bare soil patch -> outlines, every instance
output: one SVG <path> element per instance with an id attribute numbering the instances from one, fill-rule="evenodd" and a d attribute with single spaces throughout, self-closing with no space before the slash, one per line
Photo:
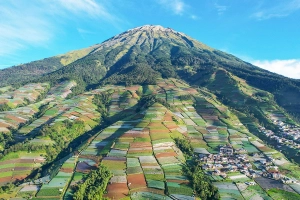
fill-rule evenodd
<path id="1" fill-rule="evenodd" d="M 178 155 L 174 152 L 163 152 L 165 153 L 160 153 L 156 154 L 157 159 L 158 158 L 167 157 L 173 156 L 177 156 Z"/>
<path id="2" fill-rule="evenodd" d="M 108 193 L 104 196 L 109 198 L 112 199 L 121 199 L 127 196 L 129 191 L 128 186 L 127 188 L 127 183 L 111 183 L 113 184 L 109 184 L 107 185 L 107 189 Z"/>
<path id="3" fill-rule="evenodd" d="M 144 174 L 131 174 L 127 176 L 128 184 L 129 187 L 132 191 L 132 189 L 141 188 L 147 187 L 147 185 L 145 179 Z"/>

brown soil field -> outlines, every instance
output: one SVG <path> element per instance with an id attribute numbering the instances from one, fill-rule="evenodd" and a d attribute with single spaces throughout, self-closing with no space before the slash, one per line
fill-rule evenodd
<path id="1" fill-rule="evenodd" d="M 197 94 L 198 93 L 197 90 L 196 90 L 192 88 L 188 88 L 184 90 L 186 91 L 193 94 Z"/>
<path id="2" fill-rule="evenodd" d="M 74 116 L 81 115 L 77 112 L 74 111 L 69 114 L 74 115 L 76 115 Z"/>
<path id="3" fill-rule="evenodd" d="M 138 85 L 136 86 L 132 86 L 126 87 L 126 91 L 127 90 L 137 91 L 138 90 L 140 86 Z"/>
<path id="4" fill-rule="evenodd" d="M 163 129 L 157 129 L 153 130 L 153 129 L 150 130 L 150 134 L 168 134 L 169 133 L 169 129 L 168 129 L 164 127 Z"/>
<path id="5" fill-rule="evenodd" d="M 103 197 L 107 197 L 111 199 L 121 199 L 127 196 L 129 192 L 129 190 L 127 186 L 127 183 L 112 183 L 107 185 L 107 189 L 108 193 Z"/>
<path id="6" fill-rule="evenodd" d="M 147 185 L 145 179 L 144 174 L 131 174 L 127 176 L 128 184 L 130 189 L 141 188 L 147 187 Z"/>
<path id="7" fill-rule="evenodd" d="M 268 148 L 270 147 L 264 146 L 262 147 L 257 147 L 259 150 L 264 151 L 269 151 L 273 149 Z"/>
<path id="8" fill-rule="evenodd" d="M 172 121 L 172 115 L 170 114 L 166 114 L 164 117 L 164 121 Z"/>
<path id="9" fill-rule="evenodd" d="M 0 165 L 9 164 L 14 163 L 18 163 L 19 159 L 10 159 L 12 160 L 8 160 L 0 162 Z"/>
<path id="10" fill-rule="evenodd" d="M 130 144 L 130 148 L 136 148 L 145 147 L 146 148 L 147 147 L 151 147 L 152 149 L 152 144 L 149 142 L 134 142 Z"/>
<path id="11" fill-rule="evenodd" d="M 9 125 L 4 123 L 0 122 L 0 127 L 5 127 L 6 128 L 11 127 Z"/>
<path id="12" fill-rule="evenodd" d="M 213 131 L 217 131 L 217 127 L 215 126 L 209 126 L 205 128 L 208 130 Z"/>
<path id="13" fill-rule="evenodd" d="M 174 156 L 179 156 L 174 152 L 168 152 L 164 153 L 159 153 L 155 155 L 157 158 L 167 157 Z"/>
<path id="14" fill-rule="evenodd" d="M 165 124 L 165 126 L 169 129 L 175 129 L 179 127 L 176 125 L 169 124 Z"/>
<path id="15" fill-rule="evenodd" d="M 33 163 L 34 161 L 34 159 L 20 159 L 15 163 Z"/>
<path id="16" fill-rule="evenodd" d="M 159 152 L 161 153 L 165 153 L 174 152 L 174 149 L 170 148 L 172 149 L 164 149 L 163 152 Z"/>
<path id="17" fill-rule="evenodd" d="M 67 173 L 72 173 L 74 169 L 72 168 L 61 168 L 60 171 Z"/>
<path id="18" fill-rule="evenodd" d="M 143 150 L 130 150 L 129 149 L 128 154 L 139 153 L 152 153 L 152 148 L 151 150 L 145 149 Z"/>
<path id="19" fill-rule="evenodd" d="M 3 184 L 7 183 L 11 181 L 11 176 L 7 177 L 0 178 L 0 185 L 5 185 Z"/>
<path id="20" fill-rule="evenodd" d="M 32 167 L 16 167 L 15 166 L 14 171 L 28 171 L 32 170 Z"/>
<path id="21" fill-rule="evenodd" d="M 123 142 L 133 142 L 134 140 L 134 138 L 132 137 L 126 137 L 120 136 L 118 139 L 118 141 Z"/>
<path id="22" fill-rule="evenodd" d="M 21 180 L 25 179 L 28 175 L 24 174 L 25 175 L 19 175 L 13 176 L 13 180 Z"/>
<path id="23" fill-rule="evenodd" d="M 14 168 L 12 167 L 10 168 L 6 168 L 0 169 L 0 173 L 10 171 Z"/>
<path id="24" fill-rule="evenodd" d="M 160 122 L 150 122 L 148 126 L 151 128 L 152 127 L 159 127 L 164 125 Z"/>
<path id="25" fill-rule="evenodd" d="M 156 166 L 161 167 L 156 163 L 141 163 L 142 168 L 143 167 L 148 166 Z"/>
<path id="26" fill-rule="evenodd" d="M 133 148 L 132 146 L 129 150 L 130 151 L 134 151 L 147 150 L 151 150 L 152 152 L 152 147 L 147 147 L 141 146 L 143 147 L 137 147 Z"/>
<path id="27" fill-rule="evenodd" d="M 26 120 L 22 119 L 19 118 L 12 115 L 6 115 L 7 118 L 11 119 L 20 123 L 26 122 Z"/>

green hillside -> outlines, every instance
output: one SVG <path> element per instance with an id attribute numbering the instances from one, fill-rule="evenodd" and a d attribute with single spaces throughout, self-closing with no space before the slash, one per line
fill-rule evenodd
<path id="1" fill-rule="evenodd" d="M 299 107 L 300 85 L 299 80 L 290 79 L 264 70 L 243 61 L 231 55 L 211 48 L 181 33 L 168 28 L 146 25 L 125 32 L 91 47 L 0 71 L 0 121 L 0 198 L 7 199 L 188 199 L 299 199 L 300 163 L 299 153 L 300 145 Z M 16 74 L 17 78 L 22 73 L 26 75 L 13 83 L 8 74 Z M 34 77 L 28 75 L 36 71 Z"/>

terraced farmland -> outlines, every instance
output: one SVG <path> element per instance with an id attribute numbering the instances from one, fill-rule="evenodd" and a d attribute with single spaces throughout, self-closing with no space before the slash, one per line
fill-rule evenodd
<path id="1" fill-rule="evenodd" d="M 17 153 L 10 152 L 3 156 L 0 162 L 0 183 L 4 185 L 16 180 L 25 181 L 11 197 L 33 197 L 37 199 L 71 199 L 79 184 L 84 183 L 89 173 L 101 166 L 106 166 L 113 175 L 106 188 L 104 196 L 111 199 L 145 199 L 149 198 L 164 199 L 194 199 L 195 193 L 191 176 L 185 172 L 186 162 L 201 162 L 199 155 L 217 156 L 222 146 L 230 145 L 234 150 L 242 155 L 249 155 L 249 163 L 259 168 L 257 161 L 265 156 L 281 154 L 267 146 L 247 129 L 238 115 L 220 102 L 208 91 L 192 89 L 185 83 L 175 79 L 159 79 L 157 85 L 137 86 L 126 87 L 122 86 L 105 86 L 79 95 L 71 98 L 66 98 L 76 84 L 72 82 L 64 82 L 51 88 L 45 98 L 38 102 L 4 112 L 27 117 L 22 125 L 16 123 L 14 126 L 17 130 L 14 136 L 16 141 L 21 141 L 27 148 Z M 257 198 L 272 199 L 268 193 L 258 185 L 252 186 L 241 185 L 241 183 L 254 181 L 250 176 L 237 172 L 228 172 L 226 177 L 213 170 L 207 168 L 205 172 L 209 179 L 219 190 L 222 199 L 250 199 Z M 183 138 L 189 142 L 193 149 L 194 156 L 188 158 L 175 144 L 175 138 Z M 108 101 L 101 107 L 94 101 L 98 94 Z M 145 96 L 150 99 L 155 97 L 156 101 L 148 105 L 140 103 Z M 49 154 L 59 155 L 62 151 L 64 155 L 58 159 L 51 158 Z M 74 140 L 81 138 L 73 147 L 69 136 Z M 57 130 L 55 134 L 50 134 L 53 127 Z M 68 129 L 76 130 L 78 133 L 69 132 Z M 254 156 L 261 153 L 260 157 Z M 226 166 L 231 165 L 227 161 Z"/>

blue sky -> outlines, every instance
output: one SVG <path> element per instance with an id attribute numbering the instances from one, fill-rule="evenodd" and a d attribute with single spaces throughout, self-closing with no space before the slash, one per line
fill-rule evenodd
<path id="1" fill-rule="evenodd" d="M 289 77 L 300 78 L 300 0 L 262 0 L 258 1 L 248 0 L 109 0 L 8 0 L 0 0 L 0 68 L 3 68 L 64 53 L 69 51 L 86 47 L 103 41 L 128 29 L 147 24 L 160 25 L 171 28 L 184 33 L 214 48 L 219 49 L 237 56 L 247 61 L 269 70 Z"/>

